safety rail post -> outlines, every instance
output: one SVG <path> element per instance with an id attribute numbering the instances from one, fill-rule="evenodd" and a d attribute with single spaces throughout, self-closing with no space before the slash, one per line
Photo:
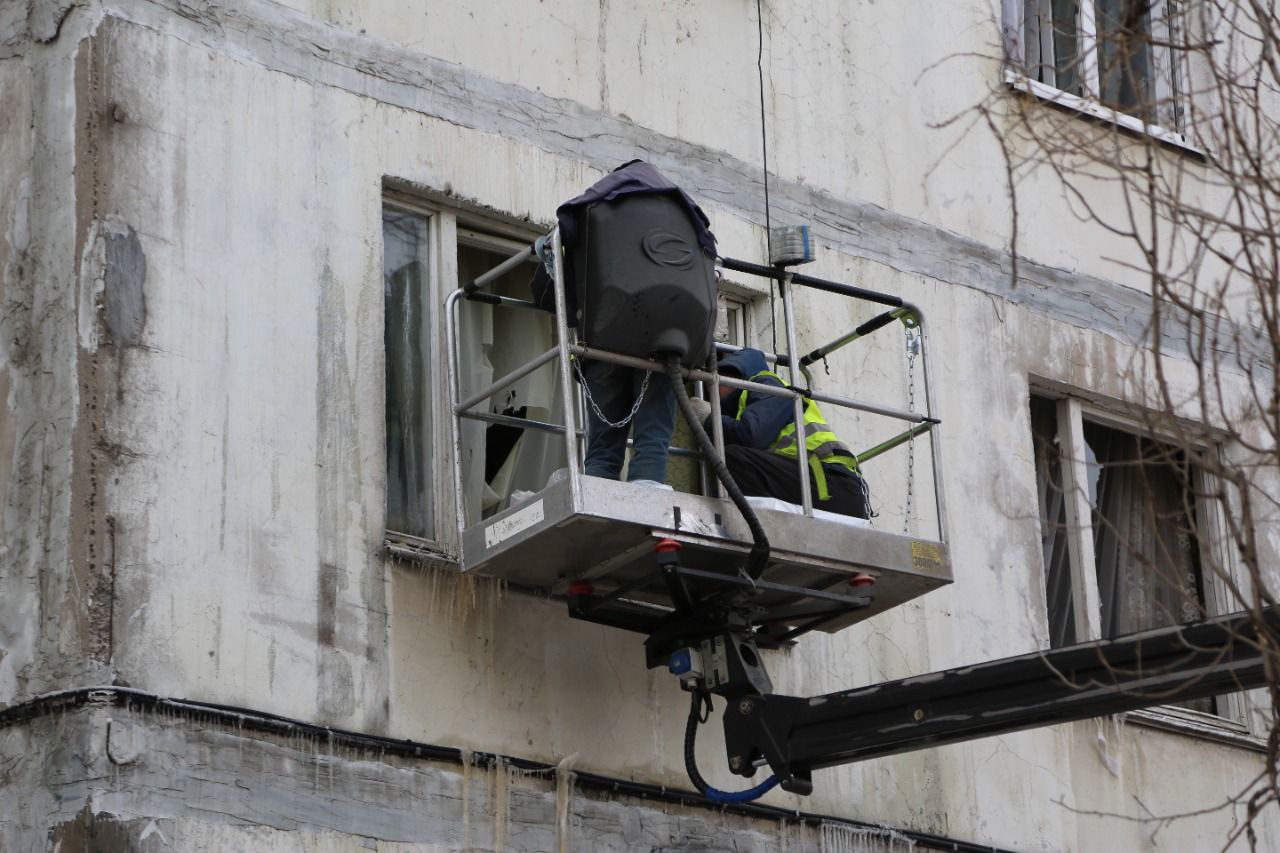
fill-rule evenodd
<path id="1" fill-rule="evenodd" d="M 446 346 L 447 352 L 446 362 L 452 449 L 455 514 L 457 533 L 457 555 L 459 565 L 465 570 L 463 562 L 463 539 L 466 527 L 466 514 L 462 465 L 463 456 L 461 428 L 461 415 L 458 410 L 459 399 L 461 395 L 456 328 L 458 304 L 465 292 L 463 288 L 459 288 L 448 294 L 445 305 Z"/>
<path id="2" fill-rule="evenodd" d="M 932 419 L 934 418 L 935 404 L 934 390 L 932 382 L 932 360 L 928 334 L 923 312 L 916 306 L 905 302 L 903 307 L 907 309 L 919 330 L 920 338 L 926 413 Z M 934 431 L 930 431 L 929 439 L 933 472 L 933 486 L 938 529 L 938 540 L 947 543 L 947 521 L 945 499 L 944 495 L 940 437 Z"/>
<path id="3" fill-rule="evenodd" d="M 717 371 L 713 371 L 711 379 L 711 405 L 712 439 L 717 452 L 721 459 L 725 459 L 725 449 L 722 416 L 722 399 L 720 393 L 720 377 Z M 719 477 L 713 476 L 708 478 L 711 483 L 717 497 L 724 497 L 721 493 Z M 704 470 L 708 463 L 705 459 L 703 464 Z"/>
<path id="4" fill-rule="evenodd" d="M 814 508 L 809 478 L 809 464 L 807 446 L 807 434 L 804 421 L 805 402 L 801 394 L 793 391 L 793 410 L 799 479 L 803 513 L 807 516 L 813 517 Z M 779 287 L 782 297 L 787 345 L 789 383 L 793 389 L 797 386 L 797 343 L 795 323 L 792 301 L 792 285 L 793 273 L 788 269 L 779 281 Z"/>
<path id="5" fill-rule="evenodd" d="M 553 347 L 522 366 L 493 382 L 489 387 L 456 405 L 459 414 L 466 412 L 472 407 L 532 373 L 556 357 L 558 349 Z"/>
<path id="6" fill-rule="evenodd" d="M 557 226 L 552 233 L 552 246 L 554 275 L 553 282 L 555 297 L 559 377 L 561 385 L 566 428 L 565 437 L 566 464 L 570 486 L 571 502 L 576 512 L 581 510 L 581 476 L 578 463 L 577 412 L 571 391 L 573 387 L 570 357 L 569 332 L 560 230 Z"/>

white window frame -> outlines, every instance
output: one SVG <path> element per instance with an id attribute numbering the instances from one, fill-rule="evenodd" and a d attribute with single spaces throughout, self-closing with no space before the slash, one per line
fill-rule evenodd
<path id="1" fill-rule="evenodd" d="M 754 279 L 738 278 L 724 271 L 717 271 L 718 316 L 716 326 L 716 342 L 741 346 L 756 347 L 756 343 L 768 330 L 768 326 L 758 329 L 758 323 L 767 323 L 768 307 L 764 305 L 770 294 L 769 285 Z M 721 338 L 720 332 L 727 324 L 730 334 L 728 339 Z M 737 318 L 729 316 L 731 308 L 736 310 Z M 741 335 L 740 340 L 734 340 L 733 334 Z"/>
<path id="2" fill-rule="evenodd" d="M 428 277 L 424 302 L 432 307 L 429 325 L 431 337 L 429 379 L 433 403 L 430 414 L 432 456 L 436 464 L 432 479 L 433 532 L 431 536 L 421 537 L 384 529 L 384 547 L 396 557 L 432 564 L 456 566 L 460 558 L 452 473 L 453 458 L 451 414 L 448 410 L 446 351 L 443 314 L 445 297 L 458 286 L 457 254 L 459 246 L 472 246 L 498 252 L 513 252 L 530 244 L 536 235 L 530 227 L 511 224 L 450 203 L 446 197 L 429 198 L 388 188 L 384 190 L 379 211 L 389 207 L 426 218 L 428 239 Z"/>
<path id="3" fill-rule="evenodd" d="M 751 298 L 721 288 L 718 292 L 719 309 L 724 323 L 717 321 L 717 342 L 730 344 L 736 346 L 748 346 L 749 315 L 751 308 Z M 719 334 L 723 328 L 723 337 Z"/>
<path id="4" fill-rule="evenodd" d="M 1094 0 L 1079 0 L 1080 17 L 1077 27 L 1078 74 L 1084 94 L 1079 96 L 1025 75 L 1027 56 L 1025 41 L 1025 2 L 1049 4 L 1052 0 L 1002 0 L 1004 44 L 1007 62 L 1004 72 L 1005 83 L 1011 88 L 1034 96 L 1039 99 L 1148 137 L 1203 158 L 1204 152 L 1192 144 L 1182 129 L 1187 127 L 1192 105 L 1188 97 L 1186 82 L 1190 76 L 1185 58 L 1173 56 L 1170 50 L 1153 50 L 1153 73 L 1157 87 L 1156 98 L 1173 98 L 1175 116 L 1179 117 L 1182 127 L 1170 127 L 1154 124 L 1101 103 Z M 1153 39 L 1171 42 L 1167 14 L 1152 19 Z M 1170 80 L 1184 90 L 1175 95 L 1170 88 Z M 1160 0 L 1166 7 L 1177 0 Z"/>
<path id="5" fill-rule="evenodd" d="M 440 476 L 441 471 L 433 470 L 430 495 L 432 528 L 425 537 L 385 528 L 384 541 L 389 548 L 403 549 L 402 556 L 437 557 L 451 557 L 450 531 L 454 525 L 445 522 L 451 518 L 452 493 L 447 487 L 450 478 Z M 427 236 L 426 253 L 427 274 L 423 285 L 422 304 L 429 309 L 426 324 L 431 341 L 439 340 L 443 330 L 439 307 L 439 283 L 443 277 L 441 266 L 446 260 L 441 248 L 444 243 L 441 233 L 443 223 L 436 210 L 384 195 L 379 209 L 380 213 L 388 208 L 425 219 Z M 431 404 L 427 417 L 431 432 L 431 440 L 428 452 L 433 460 L 440 460 L 440 450 L 449 429 L 449 423 L 441 417 L 440 406 Z M 439 346 L 431 346 L 427 348 L 428 358 L 426 385 L 429 389 L 443 388 L 445 373 L 441 359 L 444 354 Z M 383 344 L 384 360 L 388 352 L 385 338 Z M 434 394 L 430 396 L 433 404 L 437 398 Z"/>
<path id="6" fill-rule="evenodd" d="M 1066 514 L 1066 535 L 1076 643 L 1103 639 L 1101 605 L 1094 551 L 1084 433 L 1084 421 L 1156 440 L 1172 441 L 1172 436 L 1160 435 L 1141 422 L 1058 389 L 1032 383 L 1029 394 L 1056 404 L 1058 449 Z M 1200 529 L 1201 577 L 1205 608 L 1214 616 L 1239 610 L 1243 607 L 1233 596 L 1227 579 L 1203 567 L 1218 566 L 1233 579 L 1240 577 L 1234 550 L 1230 548 L 1222 503 L 1206 497 L 1219 491 L 1212 476 L 1197 466 L 1197 525 Z M 1265 749 L 1265 743 L 1249 731 L 1247 704 L 1241 692 L 1217 696 L 1217 715 L 1166 705 L 1127 713 L 1128 720 L 1157 727 L 1197 735 L 1255 749 Z M 1045 601 L 1045 617 L 1049 621 L 1051 601 Z M 1046 577 L 1047 567 L 1041 565 L 1041 577 Z"/>

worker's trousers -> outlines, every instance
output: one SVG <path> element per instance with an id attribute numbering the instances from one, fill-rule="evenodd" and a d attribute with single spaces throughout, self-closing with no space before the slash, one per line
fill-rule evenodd
<path id="1" fill-rule="evenodd" d="M 797 460 L 770 451 L 738 445 L 726 445 L 725 452 L 727 467 L 744 495 L 773 497 L 790 503 L 801 504 L 802 500 Z M 845 515 L 869 518 L 869 506 L 865 485 L 861 477 L 851 472 L 829 465 L 824 467 L 830 498 L 824 501 L 818 499 L 818 488 L 813 473 L 809 470 L 810 492 L 814 508 Z"/>
<path id="2" fill-rule="evenodd" d="M 584 470 L 587 475 L 618 480 L 625 457 L 628 431 L 633 439 L 632 456 L 627 467 L 627 481 L 646 480 L 665 483 L 668 450 L 674 429 L 675 399 L 669 379 L 662 372 L 652 372 L 646 388 L 644 371 L 600 361 L 588 361 L 583 365 L 582 372 L 590 396 L 608 420 L 616 424 L 627 418 L 644 388 L 643 398 L 629 424 L 615 428 L 601 420 L 589 402 L 587 408 L 587 446 Z"/>

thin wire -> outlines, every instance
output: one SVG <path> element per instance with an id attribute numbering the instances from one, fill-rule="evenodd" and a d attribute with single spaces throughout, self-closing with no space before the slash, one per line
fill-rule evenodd
<path id="1" fill-rule="evenodd" d="M 763 23 L 762 0 L 756 0 L 757 6 L 758 41 L 757 66 L 758 73 L 761 127 L 763 182 L 766 226 L 766 242 L 768 259 L 772 262 L 771 223 L 769 189 L 767 131 L 764 76 L 762 59 L 763 55 Z M 774 279 L 770 279 L 770 297 L 772 344 L 772 352 L 778 352 L 776 313 L 775 299 L 777 283 Z"/>

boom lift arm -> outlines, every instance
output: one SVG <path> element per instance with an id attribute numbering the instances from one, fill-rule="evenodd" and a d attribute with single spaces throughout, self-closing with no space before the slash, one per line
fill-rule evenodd
<path id="1" fill-rule="evenodd" d="M 810 794 L 812 770 L 935 746 L 1263 686 L 1276 668 L 1280 609 L 1273 607 L 1257 612 L 1243 612 L 1198 622 L 1014 657 L 808 698 L 768 693 L 768 681 L 752 641 L 742 633 L 726 632 L 696 648 L 673 653 L 672 667 L 688 690 L 716 693 L 729 701 L 723 720 L 730 771 L 748 778 L 766 763 L 786 791 Z"/>
<path id="2" fill-rule="evenodd" d="M 449 296 L 447 329 L 456 461 L 461 459 L 461 419 L 506 422 L 472 408 L 541 366 L 556 360 L 567 420 L 565 427 L 509 418 L 525 428 L 559 433 L 565 438 L 566 488 L 547 486 L 538 498 L 467 527 L 460 462 L 454 466 L 460 537 L 467 568 L 497 568 L 501 576 L 551 585 L 535 556 L 551 550 L 571 616 L 643 634 L 648 667 L 669 666 L 694 699 L 685 737 L 686 764 L 695 786 L 710 798 L 726 802 L 752 800 L 776 784 L 797 794 L 810 794 L 814 769 L 955 742 L 1262 686 L 1276 676 L 1280 610 L 1275 607 L 974 665 L 810 698 L 775 694 L 757 649 L 780 646 L 812 630 L 835 630 L 950 581 L 938 445 L 931 440 L 938 541 L 857 528 L 840 528 L 841 554 L 835 554 L 820 533 L 808 489 L 802 488 L 802 518 L 773 519 L 768 538 L 752 523 L 750 553 L 728 533 L 718 500 L 685 495 L 648 495 L 628 496 L 625 516 L 606 511 L 619 496 L 608 483 L 581 475 L 570 364 L 572 358 L 596 359 L 645 370 L 665 368 L 685 408 L 682 378 L 711 383 L 712 412 L 718 412 L 719 384 L 794 398 L 798 430 L 805 397 L 907 422 L 905 429 L 857 456 L 862 463 L 935 428 L 927 357 L 924 362 L 925 411 L 919 414 L 814 391 L 796 384 L 797 369 L 812 386 L 807 368 L 834 351 L 898 321 L 925 343 L 923 315 L 899 297 L 727 258 L 718 259 L 723 268 L 777 280 L 787 333 L 787 352 L 772 356 L 792 370 L 790 387 L 783 389 L 720 376 L 713 371 L 599 349 L 574 340 L 568 330 L 559 233 L 552 233 L 557 342 L 552 350 L 465 400 L 460 391 L 455 311 L 461 299 L 532 308 L 532 303 L 480 291 L 488 279 L 537 255 L 526 250 Z M 790 294 L 794 284 L 868 301 L 888 308 L 831 343 L 799 355 Z M 746 792 L 717 792 L 697 773 L 693 740 L 712 693 L 727 700 L 724 728 L 730 772 L 748 778 L 766 764 L 774 775 Z M 701 450 L 708 461 L 720 456 L 720 437 L 699 436 Z M 802 485 L 808 485 L 804 442 L 796 455 Z M 813 540 L 796 541 L 794 527 L 801 526 Z M 657 572 L 643 553 L 651 547 L 657 558 Z M 589 507 L 585 489 L 606 505 Z M 735 500 L 748 523 L 754 511 Z"/>

